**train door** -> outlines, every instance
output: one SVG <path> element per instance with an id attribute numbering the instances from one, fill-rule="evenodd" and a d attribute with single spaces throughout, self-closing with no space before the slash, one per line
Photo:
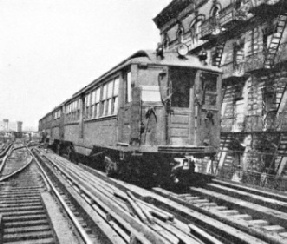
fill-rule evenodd
<path id="1" fill-rule="evenodd" d="M 78 101 L 79 105 L 78 103 L 79 108 L 78 106 L 79 112 L 79 138 L 84 138 L 84 127 L 85 111 L 85 95 L 86 94 L 82 93 Z"/>
<path id="2" fill-rule="evenodd" d="M 218 74 L 203 71 L 199 71 L 197 75 L 196 81 L 195 96 L 195 113 L 196 119 L 195 123 L 196 143 L 198 145 L 218 147 L 220 143 L 220 128 L 221 96 L 221 76 Z"/>
<path id="3" fill-rule="evenodd" d="M 193 102 L 195 78 L 196 78 L 196 72 L 194 69 L 182 67 L 171 67 L 169 74 L 171 90 L 171 99 L 169 121 L 168 129 L 169 139 L 169 144 L 174 145 L 183 145 L 194 144 L 194 123 L 192 123 L 194 116 L 194 109 Z"/>
<path id="4" fill-rule="evenodd" d="M 119 99 L 118 122 L 119 120 L 118 129 L 118 139 L 119 143 L 130 144 L 131 124 L 131 116 L 132 94 L 132 88 L 131 71 L 126 71 L 128 72 L 123 72 L 121 79 L 122 81 L 120 87 L 121 95 L 121 99 Z"/>
<path id="5" fill-rule="evenodd" d="M 63 141 L 64 139 L 64 127 L 65 119 L 64 106 L 61 106 L 60 112 L 59 125 L 59 137 L 60 141 Z"/>

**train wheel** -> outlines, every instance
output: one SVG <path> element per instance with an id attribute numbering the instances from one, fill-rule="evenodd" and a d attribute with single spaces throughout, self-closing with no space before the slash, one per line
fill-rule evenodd
<path id="1" fill-rule="evenodd" d="M 107 176 L 112 177 L 118 174 L 118 167 L 119 169 L 117 162 L 112 160 L 111 158 L 106 156 L 105 159 L 105 171 Z"/>
<path id="2" fill-rule="evenodd" d="M 77 164 L 77 159 L 76 161 L 75 153 L 74 153 L 72 148 L 70 145 L 67 150 L 68 158 L 70 161 L 76 164 Z"/>
<path id="3" fill-rule="evenodd" d="M 60 144 L 57 144 L 56 147 L 56 152 L 59 156 L 60 154 Z"/>

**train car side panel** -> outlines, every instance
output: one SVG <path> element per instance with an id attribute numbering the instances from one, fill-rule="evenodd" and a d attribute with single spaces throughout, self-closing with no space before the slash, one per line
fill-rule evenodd
<path id="1" fill-rule="evenodd" d="M 96 145 L 101 146 L 115 146 L 117 143 L 117 118 L 118 117 L 114 116 L 113 117 L 96 120 L 86 121 L 85 123 L 84 144 L 88 146 Z"/>

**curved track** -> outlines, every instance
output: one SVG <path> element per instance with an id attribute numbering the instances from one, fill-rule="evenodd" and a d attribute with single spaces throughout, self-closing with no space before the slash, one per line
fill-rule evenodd
<path id="1" fill-rule="evenodd" d="M 84 229 L 85 221 L 83 217 L 81 225 L 78 219 L 81 218 L 81 214 L 72 212 L 73 205 L 69 200 L 65 193 L 57 189 L 56 183 L 50 179 L 45 171 L 33 156 L 30 150 L 25 147 L 21 147 L 12 151 L 5 161 L 1 168 L 0 177 L 0 243 L 19 244 L 27 243 L 31 244 L 74 243 L 72 244 L 83 243 L 88 244 L 99 243 L 96 238 L 93 238 L 92 233 L 88 233 L 88 228 Z"/>
<path id="2" fill-rule="evenodd" d="M 45 191 L 45 187 L 35 164 L 31 164 L 31 158 L 27 160 L 27 151 L 14 151 L 11 157 L 8 158 L 6 165 L 1 173 L 0 184 L 1 182 L 0 205 L 0 211 L 2 215 L 1 222 L 1 229 L 2 243 L 29 243 L 33 244 L 42 243 L 56 243 L 52 229 L 49 223 L 47 214 L 41 198 L 41 192 Z M 16 172 L 18 173 L 17 177 L 13 177 Z M 23 170 L 25 166 L 27 170 Z"/>

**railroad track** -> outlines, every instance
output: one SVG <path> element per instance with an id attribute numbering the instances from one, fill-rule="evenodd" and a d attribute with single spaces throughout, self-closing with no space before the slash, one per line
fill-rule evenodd
<path id="1" fill-rule="evenodd" d="M 243 197 L 239 190 L 234 188 L 233 199 L 228 199 L 235 205 L 228 205 L 223 199 L 216 201 L 211 195 L 222 194 L 215 188 L 220 188 L 223 192 L 227 186 L 219 182 L 211 184 L 206 188 L 190 188 L 186 194 L 179 194 L 159 188 L 154 188 L 152 192 L 130 184 L 125 183 L 119 180 L 107 178 L 102 173 L 85 166 L 77 166 L 53 153 L 38 152 L 45 162 L 60 177 L 69 184 L 82 201 L 91 206 L 91 211 L 96 212 L 109 227 L 111 232 L 126 243 L 131 243 L 131 239 L 135 238 L 141 243 L 186 243 L 224 243 L 287 243 L 284 224 L 287 219 L 278 196 L 276 204 L 281 206 L 279 210 L 269 209 L 260 213 L 266 212 L 266 216 L 258 214 L 258 206 L 265 207 L 262 201 L 265 199 L 269 204 L 276 203 L 274 199 L 267 200 L 265 195 L 254 197 L 257 202 L 257 207 L 251 205 L 248 214 L 243 207 L 245 201 L 250 204 L 255 204 L 250 201 L 250 196 Z M 133 210 L 133 206 L 127 205 L 127 193 L 131 195 L 132 201 L 143 211 L 143 216 Z M 137 235 L 140 231 L 152 239 L 141 240 Z M 270 217 L 271 211 L 274 215 L 272 221 Z M 151 216 L 152 223 L 146 223 Z M 231 206 L 242 206 L 238 208 L 231 208 Z M 128 215 L 119 214 L 124 211 Z"/>
<path id="2" fill-rule="evenodd" d="M 287 199 L 284 195 L 257 190 L 248 187 L 216 180 L 212 183 L 208 184 L 203 188 L 199 187 L 190 187 L 188 192 L 181 194 L 159 188 L 153 188 L 153 193 L 146 191 L 135 186 L 125 184 L 117 180 L 113 180 L 118 184 L 123 185 L 140 197 L 152 202 L 173 214 L 187 223 L 196 223 L 196 226 L 200 228 L 224 243 L 287 243 L 287 237 L 285 227 L 287 218 L 286 213 Z M 195 225 L 189 224 L 191 232 L 198 234 L 193 229 Z M 91 169 L 89 170 L 99 174 L 99 173 Z M 160 199 L 159 195 L 164 197 Z"/>
<path id="3" fill-rule="evenodd" d="M 183 194 L 179 194 L 159 188 L 155 188 L 154 192 L 168 198 L 193 210 L 198 211 L 206 215 L 235 228 L 258 238 L 268 243 L 287 243 L 287 195 L 275 193 L 271 193 L 266 191 L 253 189 L 243 185 L 229 183 L 218 180 L 214 180 L 213 183 L 208 184 L 203 187 L 190 187 L 188 192 Z"/>
<path id="4" fill-rule="evenodd" d="M 9 145 L 5 145 L 5 146 L 1 148 L 0 155 L 0 161 L 2 161 L 5 156 L 12 147 L 12 144 L 7 144 Z"/>
<path id="5" fill-rule="evenodd" d="M 28 152 L 25 150 L 20 150 L 18 151 L 14 151 L 7 161 L 5 166 L 2 171 L 0 180 L 1 184 L 0 203 L 0 211 L 2 215 L 1 221 L 2 237 L 2 243 L 13 243 L 17 242 L 22 243 L 56 243 L 54 238 L 52 229 L 49 223 L 44 206 L 41 200 L 41 192 L 45 190 L 45 186 L 42 181 L 35 165 L 31 164 L 32 158 L 27 156 Z M 18 173 L 17 177 L 11 177 L 17 173 Z M 25 166 L 28 170 L 23 170 Z"/>
<path id="6" fill-rule="evenodd" d="M 112 243 L 131 243 L 129 244 L 140 243 L 145 244 L 152 243 L 160 244 L 209 243 L 222 243 L 202 230 L 197 229 L 198 235 L 196 236 L 190 232 L 190 227 L 169 213 L 158 208 L 153 204 L 147 202 L 140 198 L 138 198 L 134 192 L 118 186 L 107 178 L 103 179 L 97 177 L 80 166 L 72 164 L 67 160 L 52 153 L 47 153 L 43 151 L 37 151 L 37 155 L 53 172 L 58 177 L 64 182 L 80 204 L 85 207 L 90 216 L 95 220 L 109 238 Z"/>
<path id="7" fill-rule="evenodd" d="M 0 181 L 0 243 L 18 244 L 34 244 L 71 243 L 75 244 L 80 243 L 93 243 L 93 239 L 88 236 L 85 230 L 80 227 L 70 207 L 74 206 L 68 200 L 63 192 L 59 192 L 56 188 L 54 183 L 47 177 L 46 173 L 31 155 L 28 149 L 24 147 L 18 150 L 13 150 L 7 158 L 1 172 Z"/>

